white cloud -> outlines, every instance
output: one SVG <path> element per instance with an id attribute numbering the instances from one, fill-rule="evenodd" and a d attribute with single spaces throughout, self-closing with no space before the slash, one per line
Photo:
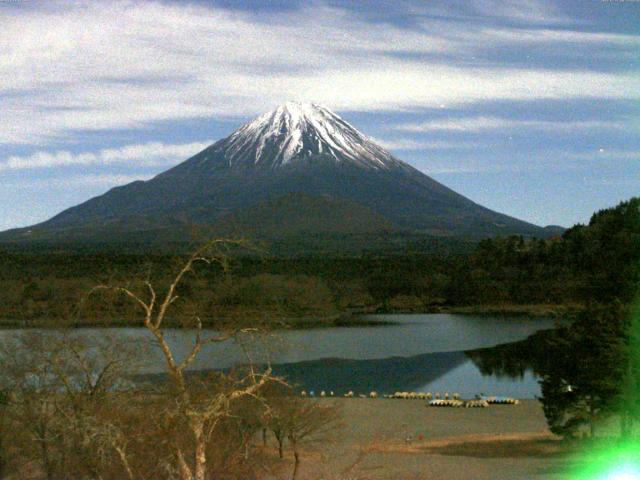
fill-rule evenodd
<path id="1" fill-rule="evenodd" d="M 93 191 L 94 187 L 103 188 L 109 188 L 130 183 L 136 181 L 141 180 L 145 181 L 150 179 L 154 176 L 145 172 L 138 174 L 78 174 L 44 179 L 42 178 L 36 178 L 12 182 L 3 182 L 3 185 L 15 188 L 40 188 L 44 187 L 48 189 L 53 188 L 62 189 L 72 187 L 90 187 Z"/>
<path id="2" fill-rule="evenodd" d="M 0 171 L 33 169 L 80 165 L 84 166 L 93 165 L 125 164 L 136 167 L 161 166 L 176 164 L 197 153 L 210 145 L 213 141 L 204 141 L 185 144 L 167 144 L 156 142 L 141 144 L 128 145 L 116 148 L 103 149 L 96 152 L 88 152 L 74 153 L 67 151 L 59 151 L 53 152 L 39 151 L 27 156 L 11 156 L 4 161 L 0 162 Z"/>
<path id="3" fill-rule="evenodd" d="M 74 185 L 92 186 L 109 187 L 127 184 L 136 181 L 141 180 L 145 181 L 150 179 L 154 175 L 146 174 L 134 174 L 130 175 L 120 174 L 88 174 L 84 175 L 75 175 L 62 179 L 57 179 L 56 181 L 59 186 L 66 187 Z"/>
<path id="4" fill-rule="evenodd" d="M 324 103 L 337 110 L 376 110 L 454 105 L 491 100 L 571 99 L 575 98 L 640 99 L 640 76 L 634 73 L 526 69 L 488 64 L 440 63 L 424 59 L 430 55 L 455 57 L 513 42 L 514 29 L 466 32 L 467 26 L 454 22 L 423 23 L 422 28 L 405 29 L 389 24 L 368 24 L 352 13 L 315 3 L 294 11 L 260 16 L 190 4 L 119 1 L 79 3 L 0 11 L 0 143 L 33 144 L 69 138 L 75 131 L 145 127 L 152 122 L 214 116 L 252 116 L 287 100 L 309 100 Z M 495 2 L 476 1 L 479 11 L 544 19 L 549 9 L 541 1 L 508 2 L 499 10 Z M 548 42 L 573 41 L 576 32 L 544 31 Z M 588 33 L 594 42 L 619 44 L 622 40 Z"/>
<path id="5" fill-rule="evenodd" d="M 492 37 L 496 41 L 504 41 L 520 43 L 547 43 L 554 42 L 573 43 L 606 44 L 615 46 L 632 47 L 637 47 L 640 43 L 640 35 L 622 34 L 606 32 L 595 32 L 571 30 L 553 29 L 506 29 L 484 28 L 479 31 L 488 37 Z"/>
<path id="6" fill-rule="evenodd" d="M 490 171 L 500 171 L 502 170 L 496 167 L 490 169 L 486 166 L 470 165 L 440 165 L 442 166 L 434 165 L 429 165 L 418 169 L 427 175 L 458 174 L 464 174 Z"/>
<path id="7" fill-rule="evenodd" d="M 387 149 L 392 150 L 403 150 L 407 151 L 412 150 L 437 150 L 460 149 L 471 149 L 480 146 L 476 143 L 464 142 L 434 141 L 418 140 L 403 138 L 387 139 L 373 138 L 372 140 Z"/>
<path id="8" fill-rule="evenodd" d="M 518 167 L 512 164 L 498 163 L 493 163 L 471 157 L 457 159 L 456 161 L 440 161 L 436 159 L 430 159 L 423 164 L 416 166 L 419 170 L 428 175 L 457 174 L 464 174 L 486 172 L 492 172 L 517 171 Z"/>
<path id="9" fill-rule="evenodd" d="M 575 160 L 596 161 L 610 162 L 615 161 L 636 161 L 640 163 L 640 150 L 627 150 L 603 148 L 599 148 L 591 151 L 577 152 L 563 153 L 566 158 Z M 640 179 L 635 179 L 636 183 L 640 186 Z"/>
<path id="10" fill-rule="evenodd" d="M 551 24 L 576 23 L 575 19 L 569 18 L 558 9 L 558 4 L 544 0 L 446 0 L 442 1 L 431 0 L 418 8 L 414 9 L 415 13 L 427 15 L 445 16 L 464 19 L 481 17 L 527 25 L 543 24 L 547 25 Z"/>
<path id="11" fill-rule="evenodd" d="M 637 122 L 625 121 L 600 121 L 596 120 L 574 121 L 525 120 L 486 116 L 476 116 L 451 119 L 432 120 L 424 122 L 402 124 L 393 128 L 397 130 L 418 133 L 434 132 L 441 131 L 474 132 L 486 130 L 534 129 L 553 131 L 595 130 L 614 129 L 627 129 L 638 128 Z"/>
<path id="12" fill-rule="evenodd" d="M 514 151 L 507 157 L 499 155 L 492 161 L 472 156 L 462 156 L 452 161 L 444 162 L 437 159 L 430 159 L 419 169 L 428 174 L 449 173 L 494 172 L 537 172 L 580 171 L 591 170 L 598 162 L 609 167 L 622 164 L 633 165 L 634 172 L 640 164 L 640 150 L 630 150 L 599 148 L 588 151 L 574 152 L 556 149 L 536 152 L 522 152 Z M 632 178 L 636 185 L 640 185 L 640 178 Z"/>
<path id="13" fill-rule="evenodd" d="M 475 8 L 477 12 L 486 16 L 495 17 L 527 23 L 556 23 L 569 21 L 570 19 L 557 10 L 555 6 L 548 1 L 534 0 L 473 0 L 471 3 Z"/>

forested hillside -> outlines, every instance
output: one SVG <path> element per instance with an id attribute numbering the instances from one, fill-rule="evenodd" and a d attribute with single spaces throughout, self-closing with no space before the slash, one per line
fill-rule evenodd
<path id="1" fill-rule="evenodd" d="M 636 198 L 594 214 L 588 225 L 576 225 L 559 237 L 543 240 L 512 237 L 484 240 L 468 253 L 458 250 L 429 253 L 417 248 L 406 248 L 394 253 L 389 250 L 357 254 L 325 255 L 315 254 L 284 258 L 263 250 L 240 250 L 232 253 L 227 274 L 215 269 L 200 273 L 187 285 L 194 297 L 206 302 L 212 315 L 232 315 L 241 311 L 270 312 L 276 317 L 330 317 L 350 312 L 399 311 L 427 312 L 440 309 L 489 308 L 513 310 L 519 306 L 542 305 L 578 307 L 593 301 L 604 302 L 616 297 L 627 303 L 635 291 L 640 248 L 640 198 Z M 183 258 L 179 255 L 48 252 L 0 252 L 0 317 L 6 322 L 18 320 L 36 324 L 42 321 L 70 320 L 84 322 L 90 320 L 77 307 L 85 293 L 95 284 L 146 278 L 163 281 Z M 91 313 L 97 322 L 102 313 L 99 309 Z M 125 309 L 117 317 L 126 323 Z"/>
<path id="2" fill-rule="evenodd" d="M 588 226 L 578 226 L 566 232 L 559 241 L 538 247 L 544 253 L 535 263 L 549 267 L 557 264 L 559 274 L 571 282 L 575 298 L 583 307 L 555 330 L 540 332 L 524 341 L 491 349 L 468 353 L 483 372 L 521 375 L 526 368 L 532 368 L 540 379 L 544 412 L 552 432 L 565 437 L 574 437 L 586 434 L 594 438 L 605 421 L 613 416 L 620 420 L 620 436 L 630 437 L 634 422 L 640 421 L 640 314 L 637 301 L 640 273 L 640 200 L 636 198 L 615 207 L 595 213 Z M 496 245 L 485 244 L 486 249 Z"/>

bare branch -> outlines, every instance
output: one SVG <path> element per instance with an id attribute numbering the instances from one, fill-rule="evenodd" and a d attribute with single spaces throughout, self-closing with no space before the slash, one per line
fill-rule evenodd
<path id="1" fill-rule="evenodd" d="M 152 312 L 154 308 L 156 300 L 156 294 L 155 290 L 150 282 L 148 280 L 144 282 L 150 292 L 151 300 L 149 304 L 149 308 Z"/>
<path id="2" fill-rule="evenodd" d="M 100 290 L 110 290 L 115 292 L 122 293 L 132 299 L 144 310 L 146 319 L 151 317 L 152 311 L 152 307 L 143 301 L 142 299 L 127 288 L 118 286 L 99 285 L 94 287 L 89 291 L 88 296 L 90 296 L 94 293 Z"/>

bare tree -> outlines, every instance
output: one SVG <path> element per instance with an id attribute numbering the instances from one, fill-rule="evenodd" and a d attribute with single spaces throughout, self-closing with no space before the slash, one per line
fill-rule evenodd
<path id="1" fill-rule="evenodd" d="M 208 335 L 204 335 L 202 322 L 199 315 L 194 315 L 192 319 L 195 330 L 195 338 L 189 351 L 182 359 L 178 359 L 166 338 L 164 325 L 171 309 L 175 307 L 179 296 L 177 292 L 187 276 L 192 273 L 198 264 L 210 265 L 216 264 L 226 272 L 228 268 L 227 250 L 230 246 L 241 247 L 246 243 L 242 241 L 223 239 L 215 239 L 195 251 L 186 261 L 162 293 L 149 280 L 143 281 L 137 288 L 129 286 L 98 285 L 91 291 L 107 290 L 121 294 L 132 300 L 143 313 L 143 325 L 151 333 L 163 356 L 171 387 L 171 397 L 167 401 L 164 414 L 169 421 L 186 429 L 190 437 L 188 442 L 175 439 L 171 447 L 177 474 L 181 480 L 205 480 L 208 475 L 207 447 L 214 437 L 214 432 L 222 420 L 229 415 L 233 403 L 245 397 L 260 399 L 260 390 L 272 379 L 270 367 L 258 372 L 250 362 L 245 374 L 239 378 L 220 374 L 215 385 L 206 382 L 188 381 L 186 372 L 206 345 L 229 341 L 241 334 L 252 334 L 256 329 L 227 324 L 224 329 Z"/>
<path id="2" fill-rule="evenodd" d="M 60 423 L 55 414 L 59 398 L 50 394 L 60 389 L 61 385 L 53 370 L 50 359 L 54 354 L 52 350 L 44 347 L 48 344 L 36 335 L 22 335 L 2 343 L 0 354 L 2 373 L 2 386 L 7 396 L 6 420 L 10 425 L 11 430 L 21 431 L 20 437 L 14 438 L 22 457 L 30 457 L 38 460 L 39 466 L 47 479 L 53 479 L 60 468 L 62 459 L 56 446 L 59 439 Z"/>
<path id="3" fill-rule="evenodd" d="M 28 463 L 33 459 L 47 479 L 89 475 L 98 479 L 101 466 L 94 455 L 86 433 L 89 425 L 95 425 L 101 417 L 108 417 L 115 397 L 126 393 L 122 383 L 125 368 L 128 372 L 133 364 L 125 346 L 120 342 L 116 344 L 103 337 L 91 339 L 73 335 L 68 332 L 55 331 L 51 332 L 27 332 L 3 339 L 0 349 L 0 368 L 2 372 L 2 389 L 6 394 L 6 404 L 3 409 L 3 423 L 14 432 L 11 446 L 16 450 L 11 459 Z"/>
<path id="4" fill-rule="evenodd" d="M 283 459 L 284 447 L 284 439 L 288 440 L 294 457 L 294 467 L 292 475 L 293 480 L 297 478 L 301 461 L 302 446 L 313 442 L 330 441 L 337 429 L 341 426 L 339 412 L 336 405 L 327 401 L 319 402 L 309 399 L 296 396 L 291 390 L 280 388 L 272 391 L 268 401 L 269 407 L 266 418 L 266 423 L 278 442 L 279 457 Z"/>
<path id="5" fill-rule="evenodd" d="M 119 479 L 178 478 L 182 480 L 201 480 L 215 478 L 250 478 L 256 468 L 265 468 L 270 461 L 268 456 L 251 449 L 252 442 L 271 408 L 264 391 L 269 385 L 285 383 L 272 376 L 268 364 L 269 348 L 260 339 L 263 331 L 237 322 L 227 322 L 214 331 L 205 331 L 197 308 L 202 306 L 185 281 L 199 268 L 215 264 L 227 271 L 226 240 L 214 240 L 187 258 L 167 283 L 147 280 L 120 285 L 97 285 L 89 295 L 102 291 L 133 302 L 142 313 L 141 323 L 150 332 L 152 341 L 160 350 L 168 381 L 150 382 L 133 381 L 131 375 L 147 357 L 138 355 L 139 342 L 126 347 L 120 337 L 109 338 L 101 332 L 92 337 L 71 331 L 37 332 L 21 335 L 0 345 L 1 391 L 6 393 L 7 402 L 2 419 L 8 429 L 16 432 L 11 447 L 12 474 L 22 477 L 35 471 L 48 479 L 74 478 Z M 222 371 L 211 364 L 212 371 L 206 375 L 187 373 L 206 345 L 234 341 L 245 353 L 246 363 L 232 371 Z M 177 354 L 166 328 L 187 311 L 194 327 L 193 341 L 185 354 Z M 254 357 L 259 350 L 267 359 L 265 368 L 258 368 Z M 243 242 L 230 242 L 238 247 Z"/>
<path id="6" fill-rule="evenodd" d="M 294 469 L 292 475 L 292 480 L 296 480 L 299 469 L 301 458 L 300 456 L 301 452 L 300 447 L 305 443 L 324 440 L 328 440 L 335 431 L 339 425 L 339 418 L 336 406 L 313 402 L 309 400 L 302 400 L 301 404 L 289 414 L 288 419 L 287 438 L 290 442 L 294 457 Z"/>

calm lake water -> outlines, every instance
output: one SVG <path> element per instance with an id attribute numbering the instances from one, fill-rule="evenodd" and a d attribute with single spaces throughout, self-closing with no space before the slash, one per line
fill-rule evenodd
<path id="1" fill-rule="evenodd" d="M 366 318 L 392 324 L 280 331 L 265 338 L 244 337 L 240 342 L 244 348 L 235 343 L 207 345 L 192 366 L 193 370 L 203 370 L 229 368 L 246 362 L 249 355 L 253 361 L 261 362 L 269 358 L 276 373 L 285 375 L 301 389 L 335 391 L 337 395 L 353 389 L 356 393 L 367 393 L 373 389 L 383 394 L 398 391 L 439 392 L 457 392 L 467 398 L 479 393 L 514 396 L 520 398 L 533 398 L 540 393 L 536 378 L 528 371 L 520 378 L 500 378 L 496 376 L 484 376 L 466 354 L 467 350 L 490 347 L 524 339 L 539 330 L 554 327 L 554 321 L 548 318 L 500 317 L 442 314 L 421 315 L 375 315 Z M 151 357 L 141 373 L 152 374 L 162 372 L 162 357 L 151 341 L 151 337 L 144 328 L 97 329 L 86 328 L 77 330 L 71 334 L 92 338 L 109 336 L 123 342 L 133 342 Z M 194 331 L 169 330 L 166 336 L 180 359 L 187 353 L 194 338 Z M 0 331 L 0 337 L 14 334 L 15 330 Z M 41 331 L 42 335 L 56 335 L 50 331 Z"/>

